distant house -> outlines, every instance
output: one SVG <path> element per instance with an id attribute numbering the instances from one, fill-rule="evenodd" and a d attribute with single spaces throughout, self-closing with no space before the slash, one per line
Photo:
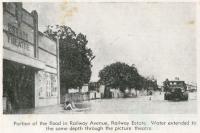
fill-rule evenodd
<path id="1" fill-rule="evenodd" d="M 100 85 L 99 87 L 99 91 L 102 99 L 104 97 L 105 89 L 105 85 Z"/>
<path id="2" fill-rule="evenodd" d="M 88 84 L 84 84 L 81 89 L 80 92 L 84 93 L 89 91 L 88 86 Z"/>
<path id="3" fill-rule="evenodd" d="M 197 91 L 197 85 L 195 84 L 186 84 L 187 88 L 188 91 L 193 92 Z"/>
<path id="4" fill-rule="evenodd" d="M 88 86 L 90 94 L 90 98 L 93 99 L 104 98 L 105 89 L 105 85 L 103 85 L 98 82 L 90 82 Z"/>
<path id="5" fill-rule="evenodd" d="M 137 90 L 135 88 L 127 89 L 129 88 L 125 89 L 124 93 L 124 97 L 136 97 L 137 95 Z"/>
<path id="6" fill-rule="evenodd" d="M 124 97 L 124 93 L 119 90 L 121 89 L 117 88 L 118 89 L 113 88 L 111 89 L 110 90 L 111 94 L 111 98 L 123 98 Z"/>
<path id="7" fill-rule="evenodd" d="M 79 89 L 73 88 L 69 88 L 68 91 L 68 93 L 78 93 L 79 91 Z"/>

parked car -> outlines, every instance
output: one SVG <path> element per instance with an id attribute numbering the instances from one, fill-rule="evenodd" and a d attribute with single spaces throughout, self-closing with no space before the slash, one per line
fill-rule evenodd
<path id="1" fill-rule="evenodd" d="M 184 81 L 169 81 L 168 84 L 168 86 L 166 90 L 165 89 L 164 100 L 183 100 L 187 101 L 188 99 L 188 94 L 186 85 Z"/>

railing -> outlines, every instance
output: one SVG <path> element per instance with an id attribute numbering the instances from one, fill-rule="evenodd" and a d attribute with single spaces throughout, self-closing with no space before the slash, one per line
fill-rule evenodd
<path id="1" fill-rule="evenodd" d="M 70 101 L 77 102 L 90 100 L 90 96 L 89 92 L 83 93 L 77 92 L 79 93 L 69 93 L 65 94 L 64 99 L 66 101 Z"/>

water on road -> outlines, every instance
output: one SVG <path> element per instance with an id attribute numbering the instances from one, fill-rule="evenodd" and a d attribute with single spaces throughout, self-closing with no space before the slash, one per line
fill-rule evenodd
<path id="1" fill-rule="evenodd" d="M 46 107 L 42 107 L 31 109 L 21 110 L 16 113 L 27 114 L 80 114 L 132 114 L 196 114 L 197 112 L 197 105 L 198 103 L 196 93 L 189 93 L 189 100 L 187 101 L 170 101 L 164 100 L 164 93 L 161 94 L 157 93 L 151 96 L 139 96 L 136 98 L 126 98 L 104 99 L 98 99 L 94 100 L 86 101 L 76 104 L 77 105 L 77 109 L 68 111 L 63 109 L 63 105 L 55 105 Z"/>
<path id="2" fill-rule="evenodd" d="M 142 96 L 137 98 L 133 98 L 107 99 L 102 99 L 94 100 L 90 101 L 91 105 L 91 109 L 90 110 L 85 112 L 85 113 L 106 114 L 193 114 L 197 113 L 197 106 L 196 93 L 190 93 L 189 96 L 189 100 L 187 101 L 170 101 L 164 100 L 164 94 L 159 95 L 159 93 L 152 96 L 147 96 Z M 151 101 L 150 98 L 150 97 L 151 97 Z"/>

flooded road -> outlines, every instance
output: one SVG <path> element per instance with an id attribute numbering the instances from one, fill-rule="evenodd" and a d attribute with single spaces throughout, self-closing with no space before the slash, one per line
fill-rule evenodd
<path id="1" fill-rule="evenodd" d="M 78 109 L 74 110 L 64 110 L 62 104 L 44 107 L 42 107 L 31 109 L 21 110 L 16 113 L 21 114 L 196 114 L 197 112 L 197 103 L 198 105 L 196 93 L 189 93 L 189 100 L 187 101 L 168 101 L 164 100 L 164 93 L 160 94 L 161 93 L 157 93 L 151 96 L 140 96 L 136 98 L 126 98 L 104 99 L 99 99 L 81 102 L 82 103 L 76 104 Z"/>
<path id="2" fill-rule="evenodd" d="M 94 100 L 90 101 L 91 105 L 91 109 L 90 110 L 85 112 L 86 113 L 108 114 L 193 114 L 197 113 L 197 106 L 196 93 L 190 93 L 189 96 L 189 100 L 187 101 L 168 101 L 164 100 L 164 93 L 160 94 L 158 93 L 151 96 L 151 100 L 150 101 L 150 96 L 143 96 L 136 98 L 131 98 L 111 99 L 102 99 Z"/>

